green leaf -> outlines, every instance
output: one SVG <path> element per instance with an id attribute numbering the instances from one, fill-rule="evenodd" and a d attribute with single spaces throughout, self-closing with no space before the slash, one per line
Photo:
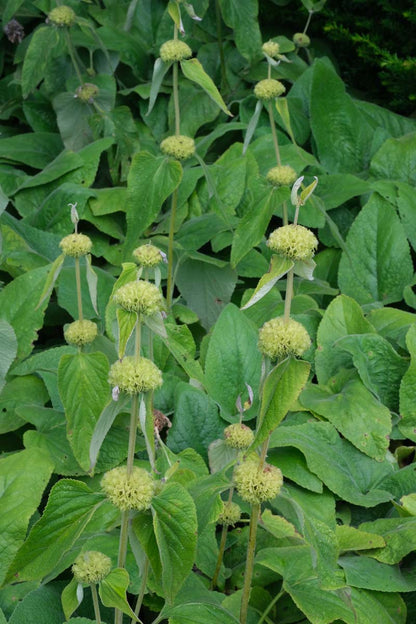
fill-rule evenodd
<path id="1" fill-rule="evenodd" d="M 411 358 L 410 365 L 402 379 L 400 387 L 400 413 L 402 418 L 399 424 L 399 428 L 402 434 L 407 437 L 416 442 L 416 325 L 412 325 L 409 330 L 406 336 L 406 342 Z"/>
<path id="2" fill-rule="evenodd" d="M 262 40 L 258 22 L 258 0 L 220 0 L 219 4 L 224 21 L 228 27 L 232 28 L 234 32 L 235 43 L 240 53 L 248 60 L 251 61 L 261 58 L 261 52 Z"/>
<path id="3" fill-rule="evenodd" d="M 271 290 L 278 280 L 286 274 L 294 265 L 290 259 L 276 255 L 272 255 L 268 272 L 262 276 L 249 300 L 244 305 L 241 309 L 244 310 L 252 306 L 264 297 Z"/>
<path id="4" fill-rule="evenodd" d="M 386 502 L 392 498 L 391 493 L 385 489 L 379 489 L 377 484 L 386 476 L 390 475 L 393 469 L 389 461 L 377 462 L 364 455 L 348 442 L 340 438 L 335 428 L 329 423 L 306 423 L 306 424 L 287 427 L 280 427 L 272 434 L 269 447 L 293 446 L 301 451 L 305 456 L 309 469 L 319 477 L 330 490 L 348 502 L 365 507 L 372 507 L 382 502 Z"/>
<path id="5" fill-rule="evenodd" d="M 124 357 L 128 340 L 132 335 L 138 321 L 137 313 L 127 311 L 119 307 L 116 311 L 118 332 L 117 341 L 118 349 L 118 356 L 120 360 Z M 137 331 L 142 330 L 138 326 Z"/>
<path id="6" fill-rule="evenodd" d="M 180 61 L 181 68 L 186 78 L 191 81 L 199 85 L 220 108 L 225 113 L 230 116 L 232 116 L 231 112 L 228 109 L 212 79 L 205 71 L 198 59 L 194 58 L 191 59 Z"/>
<path id="7" fill-rule="evenodd" d="M 62 140 L 58 134 L 46 132 L 39 132 L 35 133 L 25 133 L 10 137 L 2 138 L 0 142 L 0 157 L 9 161 L 25 164 L 36 169 L 41 169 L 47 166 L 60 152 L 63 148 Z"/>
<path id="8" fill-rule="evenodd" d="M 166 322 L 165 327 L 169 338 L 164 342 L 175 359 L 191 379 L 195 379 L 204 385 L 204 375 L 200 363 L 194 359 L 193 355 L 189 351 L 180 339 L 181 335 L 178 332 L 178 327 Z"/>
<path id="9" fill-rule="evenodd" d="M 272 449 L 268 455 L 270 463 L 274 464 L 280 468 L 284 476 L 302 487 L 313 492 L 322 493 L 323 489 L 322 481 L 308 469 L 306 461 L 302 453 L 294 448 L 281 448 L 277 449 Z"/>
<path id="10" fill-rule="evenodd" d="M 70 583 L 63 589 L 61 597 L 62 607 L 67 621 L 78 607 L 80 603 L 78 599 L 77 593 L 78 583 L 73 577 Z"/>
<path id="11" fill-rule="evenodd" d="M 16 408 L 25 405 L 43 406 L 49 399 L 48 393 L 42 380 L 38 377 L 34 375 L 28 375 L 21 378 L 14 378 L 5 384 L 0 395 L 0 434 L 8 433 L 20 428 L 25 423 L 18 416 L 16 412 Z"/>
<path id="12" fill-rule="evenodd" d="M 366 556 L 344 556 L 339 559 L 339 563 L 344 570 L 348 584 L 354 587 L 384 592 L 411 592 L 416 590 L 416 577 L 415 573 L 408 573 L 397 566 L 391 566 L 377 561 Z"/>
<path id="13" fill-rule="evenodd" d="M 125 244 L 125 257 L 129 258 L 128 254 L 132 252 L 143 233 L 155 220 L 164 202 L 178 186 L 182 178 L 182 166 L 178 161 L 161 156 L 156 156 L 144 151 L 134 154 L 128 176 L 127 232 Z"/>
<path id="14" fill-rule="evenodd" d="M 410 495 L 403 496 L 400 500 L 404 510 L 408 513 L 414 516 L 416 516 L 416 494 L 408 494 Z"/>
<path id="15" fill-rule="evenodd" d="M 32 36 L 24 58 L 21 81 L 22 83 L 22 94 L 25 99 L 33 89 L 34 90 L 39 83 L 45 76 L 46 69 L 51 60 L 59 51 L 61 47 L 61 36 L 60 29 L 48 26 L 42 26 L 34 32 Z"/>
<path id="16" fill-rule="evenodd" d="M 286 537 L 296 537 L 296 530 L 294 526 L 284 518 L 284 517 L 272 514 L 271 510 L 265 509 L 261 515 L 262 525 L 268 531 L 275 537 L 279 539 Z"/>
<path id="17" fill-rule="evenodd" d="M 352 368 L 352 359 L 350 355 L 344 351 L 334 348 L 338 340 L 343 337 L 352 334 L 365 334 L 374 332 L 374 328 L 364 317 L 362 310 L 356 301 L 344 295 L 341 295 L 333 300 L 326 310 L 318 329 L 317 338 L 317 349 L 315 355 L 316 373 L 320 384 L 327 384 L 330 378 L 344 368 Z"/>
<path id="18" fill-rule="evenodd" d="M 372 522 L 367 522 L 360 525 L 360 529 L 373 532 L 385 539 L 385 546 L 372 551 L 369 555 L 381 562 L 389 564 L 394 564 L 398 563 L 407 555 L 411 552 L 416 549 L 416 517 L 408 518 L 381 518 Z M 373 548 L 378 547 L 375 543 Z"/>
<path id="19" fill-rule="evenodd" d="M 15 333 L 11 325 L 0 318 L 0 393 L 6 382 L 6 375 L 17 353 L 17 341 Z"/>
<path id="20" fill-rule="evenodd" d="M 246 134 L 244 139 L 243 154 L 245 154 L 252 138 L 256 129 L 263 107 L 262 101 L 258 100 L 253 114 L 247 126 Z"/>
<path id="21" fill-rule="evenodd" d="M 340 551 L 346 551 L 369 550 L 378 547 L 383 548 L 385 545 L 385 541 L 381 536 L 374 533 L 346 525 L 336 525 L 336 534 Z"/>
<path id="22" fill-rule="evenodd" d="M 65 408 L 67 423 L 67 430 L 68 438 L 75 456 L 83 469 L 87 471 L 90 465 L 89 450 L 92 437 L 96 423 L 109 398 L 109 386 L 107 380 L 109 369 L 107 357 L 102 353 L 95 353 L 89 354 L 79 353 L 75 355 L 66 355 L 62 357 L 58 370 L 58 385 L 61 398 Z"/>
<path id="23" fill-rule="evenodd" d="M 171 63 L 164 63 L 161 58 L 157 58 L 154 65 L 150 92 L 149 103 L 147 114 L 148 115 L 150 114 L 153 108 L 157 98 L 161 85 L 166 74 L 171 67 Z"/>
<path id="24" fill-rule="evenodd" d="M 45 280 L 49 271 L 49 266 L 45 266 L 28 272 L 18 277 L 4 287 L 0 294 L 0 308 L 2 318 L 12 326 L 15 332 L 18 344 L 17 355 L 18 359 L 28 356 L 33 348 L 33 343 L 37 338 L 38 332 L 43 324 L 44 313 L 48 303 L 45 299 L 40 307 L 38 304 L 44 286 Z"/>
<path id="25" fill-rule="evenodd" d="M 413 156 L 416 148 L 416 132 L 412 132 L 398 138 L 388 138 L 374 156 L 371 162 L 370 172 L 377 177 L 387 179 L 400 180 L 414 186 L 416 182 L 416 175 Z"/>
<path id="26" fill-rule="evenodd" d="M 53 467 L 51 460 L 36 449 L 22 451 L 0 458 L 0 479 L 2 484 L 0 498 L 2 513 L 0 519 L 0 547 L 2 554 L 0 565 L 0 586 L 3 582 L 8 569 L 15 555 L 25 538 L 29 521 L 39 505 L 44 490 L 49 480 Z"/>
<path id="27" fill-rule="evenodd" d="M 274 367 L 267 377 L 264 383 L 259 419 L 259 427 L 251 448 L 255 448 L 265 441 L 268 437 L 278 426 L 297 399 L 301 391 L 309 376 L 310 366 L 308 362 L 289 357 Z"/>
<path id="28" fill-rule="evenodd" d="M 206 368 L 205 373 L 206 387 L 210 397 L 218 403 L 221 409 L 221 415 L 230 422 L 234 422 L 237 414 L 236 401 L 239 395 L 242 395 L 242 404 L 248 398 L 246 384 L 252 387 L 254 395 L 253 407 L 245 415 L 255 415 L 258 404 L 258 390 L 260 379 L 261 355 L 257 348 L 258 334 L 257 330 L 237 307 L 230 303 L 224 310 L 213 328 L 206 357 Z"/>
<path id="29" fill-rule="evenodd" d="M 370 192 L 371 188 L 370 184 L 356 176 L 349 174 L 341 173 L 343 174 L 323 175 L 319 175 L 319 184 L 314 194 L 321 199 L 324 204 L 326 211 L 338 207 L 352 198 Z"/>
<path id="30" fill-rule="evenodd" d="M 209 622 L 214 622 L 217 624 L 238 624 L 238 619 L 234 617 L 231 613 L 219 605 L 207 604 L 198 601 L 198 602 L 183 604 L 177 606 L 165 608 L 161 614 L 165 617 L 169 617 L 169 621 L 173 624 L 206 624 Z"/>
<path id="31" fill-rule="evenodd" d="M 86 276 L 88 287 L 90 297 L 93 308 L 98 317 L 99 315 L 97 304 L 97 288 L 98 278 L 96 273 L 92 267 L 91 255 L 89 253 L 86 257 Z"/>
<path id="32" fill-rule="evenodd" d="M 162 490 L 152 501 L 154 530 L 162 564 L 162 582 L 168 603 L 172 603 L 184 581 L 191 571 L 195 558 L 197 535 L 197 522 L 195 505 L 192 498 L 185 488 L 177 483 L 168 482 Z"/>
<path id="33" fill-rule="evenodd" d="M 125 569 L 115 568 L 99 583 L 99 593 L 102 603 L 107 607 L 113 607 L 121 611 L 138 622 L 138 619 L 129 605 L 126 596 L 126 592 L 130 582 L 128 573 Z"/>
<path id="34" fill-rule="evenodd" d="M 382 461 L 385 457 L 389 444 L 389 438 L 392 426 L 390 412 L 388 408 L 381 404 L 363 384 L 360 380 L 354 379 L 348 382 L 339 392 L 335 393 L 311 384 L 302 394 L 300 401 L 302 406 L 324 417 L 334 425 L 340 433 L 362 452 L 378 461 Z"/>
<path id="35" fill-rule="evenodd" d="M 52 489 L 43 515 L 33 527 L 28 537 L 18 553 L 9 571 L 8 580 L 13 580 L 16 573 L 20 581 L 29 580 L 40 580 L 57 567 L 64 556 L 72 547 L 83 531 L 97 509 L 102 503 L 104 499 L 104 494 L 92 492 L 83 482 L 65 479 L 61 479 Z M 27 469 L 24 478 L 28 478 Z"/>
<path id="36" fill-rule="evenodd" d="M 49 273 L 46 280 L 45 285 L 41 294 L 39 302 L 37 307 L 41 306 L 44 301 L 49 299 L 50 296 L 61 271 L 65 257 L 62 253 L 61 255 L 57 257 L 55 261 L 51 264 Z"/>
<path id="37" fill-rule="evenodd" d="M 60 588 L 52 585 L 48 585 L 39 587 L 25 596 L 17 605 L 9 621 L 9 624 L 21 624 L 32 621 L 36 617 L 37 624 L 62 624 L 64 617 L 62 609 L 60 597 Z"/>
<path id="38" fill-rule="evenodd" d="M 374 193 L 356 218 L 349 231 L 346 241 L 346 246 L 348 253 L 343 252 L 339 267 L 339 283 L 342 293 L 353 297 L 361 304 L 380 302 L 384 304 L 400 301 L 403 296 L 403 289 L 413 278 L 413 267 L 408 243 L 402 226 L 393 207 L 389 202 Z"/>

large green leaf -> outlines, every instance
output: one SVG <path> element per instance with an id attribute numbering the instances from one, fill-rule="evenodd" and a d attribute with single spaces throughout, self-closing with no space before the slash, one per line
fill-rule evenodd
<path id="1" fill-rule="evenodd" d="M 36 133 L 27 133 L 21 134 L 11 137 L 2 138 L 0 142 L 0 157 L 14 162 L 25 164 L 36 169 L 41 169 L 47 166 L 60 152 L 63 148 L 62 141 L 59 135 L 51 132 L 38 132 Z"/>
<path id="2" fill-rule="evenodd" d="M 44 383 L 38 376 L 32 375 L 26 375 L 21 378 L 14 378 L 7 382 L 0 393 L 0 434 L 11 432 L 23 426 L 24 422 L 17 414 L 17 409 L 23 405 L 32 406 L 42 406 L 50 399 Z"/>
<path id="3" fill-rule="evenodd" d="M 404 375 L 400 387 L 400 412 L 402 419 L 399 424 L 399 428 L 403 435 L 416 442 L 416 325 L 412 325 L 407 334 L 406 339 L 406 343 L 411 356 L 410 366 Z"/>
<path id="4" fill-rule="evenodd" d="M 416 182 L 416 174 L 414 162 L 414 154 L 416 147 L 416 131 L 397 138 L 393 138 L 386 140 L 371 161 L 370 171 L 377 177 L 398 180 L 405 182 L 413 186 Z"/>
<path id="5" fill-rule="evenodd" d="M 258 13 L 258 0 L 219 0 L 222 15 L 226 25 L 233 29 L 236 45 L 240 53 L 250 61 L 257 59 L 261 56 L 261 49 L 262 41 L 257 19 Z"/>
<path id="6" fill-rule="evenodd" d="M 75 456 L 83 469 L 87 471 L 90 465 L 89 449 L 96 422 L 108 401 L 110 389 L 107 380 L 109 369 L 109 364 L 106 356 L 102 353 L 97 352 L 91 354 L 81 353 L 63 356 L 60 362 L 58 370 L 58 385 L 60 394 L 66 413 L 68 438 Z"/>
<path id="7" fill-rule="evenodd" d="M 346 249 L 348 253 L 343 252 L 339 267 L 339 282 L 340 288 L 343 293 L 355 298 L 361 304 L 380 302 L 384 304 L 402 300 L 404 287 L 411 282 L 413 275 L 413 268 L 409 246 L 402 226 L 394 208 L 390 203 L 374 193 L 370 199 L 358 215 L 350 229 L 346 241 Z"/>
<path id="8" fill-rule="evenodd" d="M 9 571 L 8 580 L 13 580 L 16 573 L 20 580 L 40 580 L 53 570 L 59 563 L 81 534 L 92 517 L 97 508 L 104 501 L 104 495 L 90 490 L 87 485 L 79 481 L 62 479 L 52 488 L 47 505 L 42 517 L 33 527 L 27 539 L 19 551 Z"/>
<path id="9" fill-rule="evenodd" d="M 11 325 L 5 321 L 0 319 L 0 392 L 5 383 L 6 375 L 17 353 L 17 341 L 15 333 Z"/>
<path id="10" fill-rule="evenodd" d="M 169 617 L 169 621 L 173 624 L 206 624 L 209 622 L 214 622 L 217 624 L 238 624 L 238 620 L 228 611 L 219 605 L 211 604 L 205 604 L 199 601 L 197 602 L 184 604 L 168 608 L 163 611 L 163 616 Z"/>
<path id="11" fill-rule="evenodd" d="M 168 603 L 172 603 L 184 581 L 191 571 L 195 558 L 197 535 L 197 521 L 195 505 L 192 498 L 185 488 L 177 483 L 168 482 L 162 490 L 152 501 L 154 530 L 162 565 L 162 582 Z"/>
<path id="12" fill-rule="evenodd" d="M 398 566 L 393 566 L 381 563 L 369 557 L 364 556 L 344 556 L 339 559 L 339 563 L 343 568 L 345 572 L 347 583 L 354 587 L 384 592 L 409 592 L 416 591 L 416 575 L 414 571 L 409 573 L 405 570 L 401 570 Z"/>
<path id="13" fill-rule="evenodd" d="M 17 340 L 18 345 L 17 352 L 17 358 L 23 358 L 30 354 L 33 347 L 33 343 L 37 338 L 38 332 L 42 326 L 45 311 L 48 302 L 45 298 L 42 305 L 38 306 L 40 298 L 48 272 L 50 266 L 45 266 L 28 272 L 18 277 L 4 287 L 0 294 L 0 316 L 13 327 Z"/>
<path id="14" fill-rule="evenodd" d="M 242 404 L 247 397 L 246 383 L 252 388 L 254 393 L 253 407 L 247 414 L 253 416 L 258 405 L 258 390 L 260 379 L 261 355 L 257 347 L 258 334 L 256 329 L 239 309 L 231 304 L 225 308 L 214 327 L 210 340 L 206 357 L 206 368 L 205 373 L 206 387 L 211 398 L 215 400 L 220 406 L 222 416 L 231 422 L 235 420 L 237 414 L 236 401 L 239 395 L 243 395 Z"/>
<path id="15" fill-rule="evenodd" d="M 381 404 L 363 384 L 360 380 L 352 379 L 339 392 L 334 393 L 315 385 L 310 385 L 302 394 L 300 400 L 304 407 L 324 417 L 332 423 L 342 435 L 361 451 L 370 457 L 380 461 L 384 459 L 389 443 L 389 436 L 392 428 L 390 410 Z"/>
<path id="16" fill-rule="evenodd" d="M 61 604 L 60 595 L 60 586 L 46 585 L 48 586 L 42 586 L 27 594 L 17 605 L 9 621 L 9 624 L 22 624 L 32 621 L 35 617 L 37 624 L 62 624 L 64 617 Z"/>
<path id="17" fill-rule="evenodd" d="M 367 522 L 360 525 L 360 530 L 369 531 L 383 537 L 385 541 L 385 547 L 380 547 L 368 554 L 383 563 L 394 564 L 399 563 L 408 554 L 416 549 L 416 517 L 408 518 L 381 518 L 371 522 Z"/>
<path id="18" fill-rule="evenodd" d="M 42 26 L 34 32 L 32 36 L 24 58 L 21 80 L 23 97 L 27 97 L 31 91 L 33 91 L 41 80 L 45 77 L 45 71 L 50 61 L 57 53 L 61 48 L 64 41 L 59 28 L 48 26 Z"/>
<path id="19" fill-rule="evenodd" d="M 316 372 L 320 384 L 326 384 L 333 375 L 337 373 L 343 368 L 352 368 L 352 359 L 349 354 L 336 348 L 337 341 L 341 338 L 353 334 L 364 334 L 374 332 L 372 325 L 366 320 L 360 307 L 354 300 L 344 295 L 334 299 L 327 308 L 318 329 L 317 340 L 317 349 L 315 355 Z"/>
<path id="20" fill-rule="evenodd" d="M 181 61 L 181 67 L 184 74 L 187 79 L 198 84 L 221 109 L 225 113 L 231 116 L 231 114 L 224 102 L 215 84 L 212 79 L 205 71 L 198 59 L 193 58 L 191 59 Z"/>
<path id="21" fill-rule="evenodd" d="M 22 544 L 25 538 L 29 521 L 39 505 L 42 495 L 50 477 L 53 467 L 51 460 L 36 449 L 22 451 L 0 458 L 0 477 L 1 485 L 0 504 L 2 511 L 0 518 L 0 547 L 2 554 L 0 562 L 0 586 L 3 582 L 8 569 L 17 551 Z"/>

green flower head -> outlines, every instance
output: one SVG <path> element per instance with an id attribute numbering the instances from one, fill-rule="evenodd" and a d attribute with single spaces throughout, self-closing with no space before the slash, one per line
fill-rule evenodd
<path id="1" fill-rule="evenodd" d="M 136 358 L 132 356 L 126 356 L 121 360 L 117 360 L 110 368 L 108 381 L 113 387 L 117 387 L 120 391 L 128 394 L 133 395 L 143 392 L 148 392 L 157 388 L 162 385 L 162 376 L 161 372 L 151 360 L 143 357 Z"/>
<path id="2" fill-rule="evenodd" d="M 290 186 L 294 183 L 297 178 L 297 175 L 295 171 L 291 166 L 285 165 L 282 165 L 271 168 L 268 172 L 266 176 L 267 181 L 274 186 Z"/>
<path id="3" fill-rule="evenodd" d="M 125 310 L 142 314 L 146 316 L 150 316 L 163 309 L 163 298 L 158 288 L 150 282 L 143 280 L 136 281 L 127 283 L 116 291 L 113 297 L 114 302 L 121 306 Z"/>
<path id="4" fill-rule="evenodd" d="M 309 36 L 304 33 L 295 33 L 293 36 L 293 41 L 297 47 L 307 47 L 309 46 L 311 41 L 310 40 Z"/>
<path id="5" fill-rule="evenodd" d="M 232 448 L 243 450 L 248 448 L 254 440 L 254 434 L 252 430 L 247 426 L 241 423 L 236 423 L 228 426 L 224 429 L 224 433 L 226 445 Z"/>
<path id="6" fill-rule="evenodd" d="M 155 490 L 155 483 L 153 477 L 144 469 L 134 466 L 130 475 L 128 477 L 126 465 L 111 470 L 105 473 L 101 481 L 101 485 L 108 499 L 117 507 L 122 511 L 133 510 L 143 511 L 149 509 Z"/>
<path id="7" fill-rule="evenodd" d="M 318 245 L 318 241 L 312 231 L 300 225 L 289 224 L 276 229 L 270 234 L 267 245 L 270 249 L 280 255 L 290 259 L 304 261 L 309 260 L 313 257 Z"/>
<path id="8" fill-rule="evenodd" d="M 302 324 L 290 318 L 286 321 L 283 317 L 278 317 L 264 323 L 259 333 L 258 349 L 272 360 L 278 359 L 282 359 L 290 355 L 292 355 L 300 357 L 311 346 L 311 341 L 308 333 Z"/>
<path id="9" fill-rule="evenodd" d="M 257 83 L 254 89 L 254 93 L 257 98 L 263 101 L 269 101 L 275 99 L 283 94 L 286 90 L 284 86 L 280 81 L 273 79 L 264 79 Z"/>
<path id="10" fill-rule="evenodd" d="M 60 241 L 59 245 L 62 250 L 63 254 L 66 256 L 77 258 L 84 256 L 90 253 L 92 247 L 92 243 L 91 239 L 87 236 L 83 234 L 78 233 L 74 233 L 65 237 Z"/>
<path id="11" fill-rule="evenodd" d="M 159 264 L 163 259 L 162 252 L 155 246 L 150 243 L 148 243 L 137 248 L 133 251 L 133 255 L 138 264 L 144 267 L 153 267 Z"/>
<path id="12" fill-rule="evenodd" d="M 271 500 L 279 493 L 283 483 L 283 477 L 281 471 L 276 467 L 269 464 L 265 464 L 261 468 L 258 459 L 254 459 L 250 458 L 237 466 L 234 472 L 234 482 L 239 494 L 243 500 L 249 503 L 256 504 Z"/>
<path id="13" fill-rule="evenodd" d="M 99 582 L 108 575 L 111 570 L 112 564 L 111 559 L 104 554 L 98 551 L 88 551 L 80 554 L 76 559 L 72 567 L 72 571 L 74 575 L 75 580 L 79 583 L 95 584 Z"/>
<path id="14" fill-rule="evenodd" d="M 223 509 L 218 518 L 218 524 L 229 526 L 234 526 L 240 520 L 241 516 L 241 509 L 238 504 L 228 501 L 223 504 Z"/>
<path id="15" fill-rule="evenodd" d="M 160 148 L 163 153 L 178 160 L 185 160 L 193 156 L 195 152 L 195 144 L 193 138 L 183 135 L 173 135 L 164 139 L 161 143 Z"/>
<path id="16" fill-rule="evenodd" d="M 270 41 L 264 43 L 262 47 L 262 51 L 268 56 L 272 58 L 278 58 L 278 56 L 280 52 L 280 45 L 276 42 L 270 40 Z"/>
<path id="17" fill-rule="evenodd" d="M 69 27 L 73 25 L 77 16 L 71 7 L 65 5 L 61 5 L 51 10 L 48 16 L 48 21 L 52 24 L 57 27 Z"/>
<path id="18" fill-rule="evenodd" d="M 184 42 L 177 40 L 169 40 L 162 44 L 160 51 L 160 57 L 163 62 L 168 62 L 181 61 L 190 58 L 192 55 L 192 51 L 190 47 Z"/>
<path id="19" fill-rule="evenodd" d="M 93 342 L 97 335 L 97 325 L 92 321 L 83 319 L 85 320 L 78 320 L 68 325 L 64 331 L 64 336 L 67 343 L 71 345 L 82 346 Z"/>
<path id="20" fill-rule="evenodd" d="M 92 103 L 97 96 L 99 92 L 99 88 L 95 85 L 91 83 L 85 83 L 78 87 L 76 91 L 76 97 L 83 102 L 88 103 Z"/>

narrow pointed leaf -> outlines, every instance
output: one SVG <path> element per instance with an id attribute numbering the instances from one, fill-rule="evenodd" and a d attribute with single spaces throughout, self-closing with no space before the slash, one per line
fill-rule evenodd
<path id="1" fill-rule="evenodd" d="M 86 276 L 90 297 L 93 308 L 98 317 L 99 316 L 97 305 L 97 287 L 98 279 L 96 274 L 92 267 L 91 255 L 89 253 L 86 258 Z"/>
<path id="2" fill-rule="evenodd" d="M 181 61 L 181 67 L 185 77 L 199 85 L 220 108 L 225 113 L 230 116 L 232 116 L 210 76 L 206 73 L 201 64 L 197 59 L 193 58 L 194 59 L 185 60 Z"/>
<path id="3" fill-rule="evenodd" d="M 136 621 L 139 621 L 127 601 L 126 592 L 130 582 L 128 573 L 125 569 L 117 568 L 111 571 L 99 584 L 99 593 L 102 603 L 107 607 L 113 607 L 121 611 Z"/>
<path id="4" fill-rule="evenodd" d="M 38 304 L 36 309 L 41 306 L 44 301 L 49 298 L 52 292 L 54 286 L 59 276 L 65 258 L 63 254 L 60 254 L 52 264 L 43 289 L 40 296 Z"/>
<path id="5" fill-rule="evenodd" d="M 250 143 L 257 126 L 259 118 L 261 113 L 262 107 L 262 101 L 258 100 L 253 114 L 247 127 L 246 133 L 244 141 L 243 154 L 245 154 Z"/>
<path id="6" fill-rule="evenodd" d="M 153 108 L 157 98 L 161 85 L 166 74 L 171 67 L 172 63 L 167 63 L 163 62 L 161 58 L 157 58 L 154 65 L 150 94 L 148 112 L 147 110 L 146 117 L 150 114 Z"/>
<path id="7" fill-rule="evenodd" d="M 129 400 L 127 396 L 122 396 L 117 402 L 113 400 L 105 406 L 95 426 L 91 439 L 89 451 L 90 463 L 89 472 L 93 473 L 102 444 L 117 415 L 125 409 Z"/>
<path id="8" fill-rule="evenodd" d="M 294 266 L 293 262 L 289 259 L 277 255 L 273 255 L 270 264 L 269 271 L 261 277 L 252 296 L 251 296 L 249 300 L 241 309 L 243 310 L 250 307 L 262 299 L 273 287 L 280 278 L 287 274 L 290 269 Z"/>
<path id="9" fill-rule="evenodd" d="M 137 323 L 138 319 L 136 312 L 130 312 L 121 308 L 117 308 L 116 312 L 118 328 L 118 356 L 121 360 L 124 357 L 128 340 L 132 335 Z M 139 326 L 136 331 L 140 331 Z"/>

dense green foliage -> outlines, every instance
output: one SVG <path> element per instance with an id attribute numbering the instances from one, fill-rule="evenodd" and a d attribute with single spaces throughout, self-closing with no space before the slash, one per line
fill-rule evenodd
<path id="1" fill-rule="evenodd" d="M 178 0 L 76 1 L 58 7 L 48 0 L 3 0 L 3 77 L 0 82 L 0 275 L 0 510 L 0 624 L 49 624 L 135 621 L 134 609 L 144 624 L 292 624 L 412 624 L 416 618 L 416 462 L 416 301 L 413 259 L 416 248 L 415 165 L 416 121 L 350 94 L 336 69 L 337 50 L 321 36 L 315 46 L 313 25 L 321 10 L 334 11 L 333 3 L 304 0 L 296 5 L 297 28 L 269 19 L 288 10 L 287 2 L 247 0 L 195 0 L 192 6 Z M 70 572 L 75 560 L 89 579 L 89 551 L 105 553 L 104 564 L 90 587 Z M 301 224 L 302 242 L 294 251 L 287 237 L 268 244 L 269 234 L 286 222 Z M 192 49 L 192 58 L 160 59 L 160 45 L 177 37 Z M 282 165 L 295 170 L 290 185 L 270 183 L 269 169 Z M 263 83 L 263 100 L 256 100 L 253 87 L 265 78 L 282 82 L 286 93 L 267 99 L 276 83 Z M 274 317 L 283 317 L 286 331 L 272 350 L 268 342 Z M 311 46 L 295 46 L 291 35 L 302 32 L 311 10 Z M 248 427 L 231 443 L 224 428 L 241 422 Z M 262 53 L 262 44 L 272 38 L 280 47 L 274 59 Z M 223 505 L 232 499 L 242 510 L 230 522 Z M 164 142 L 174 135 L 174 158 Z M 252 486 L 261 470 L 263 481 Z"/>

